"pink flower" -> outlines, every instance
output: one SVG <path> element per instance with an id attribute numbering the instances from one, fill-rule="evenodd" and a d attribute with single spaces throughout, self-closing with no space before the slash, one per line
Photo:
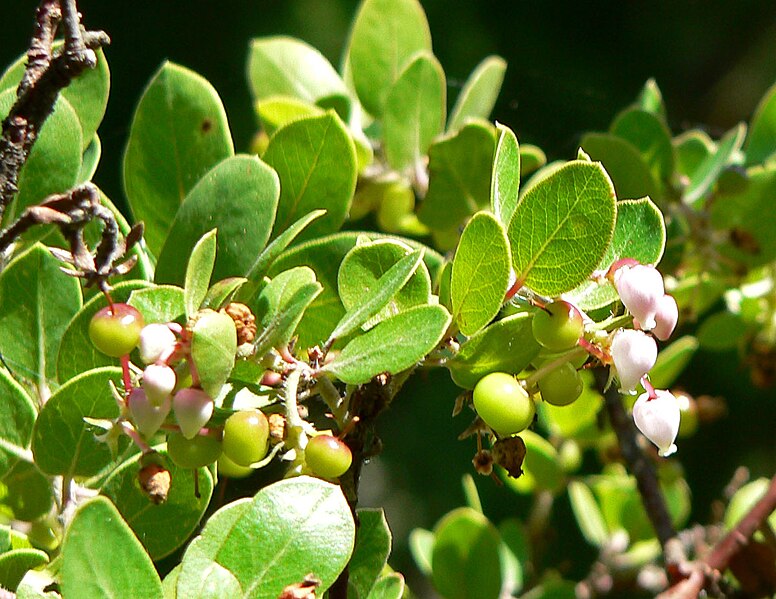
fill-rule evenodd
<path id="1" fill-rule="evenodd" d="M 171 397 L 168 395 L 163 401 L 156 405 L 149 400 L 144 390 L 140 388 L 134 388 L 130 394 L 128 400 L 128 406 L 132 419 L 133 424 L 138 432 L 147 438 L 151 436 L 158 431 L 171 409 Z"/>
<path id="2" fill-rule="evenodd" d="M 640 328 L 644 330 L 652 330 L 656 325 L 656 314 L 658 310 L 660 300 L 664 297 L 665 293 L 662 275 L 652 266 L 637 264 L 632 266 L 625 265 L 616 270 L 614 274 L 614 283 L 623 304 L 626 308 L 640 324 Z"/>
<path id="3" fill-rule="evenodd" d="M 158 406 L 162 404 L 171 394 L 176 384 L 176 375 L 172 368 L 163 364 L 150 364 L 144 371 L 142 381 L 142 386 L 149 400 L 153 405 Z"/>
<path id="4" fill-rule="evenodd" d="M 175 395 L 173 399 L 173 409 L 182 435 L 187 439 L 192 439 L 199 433 L 200 429 L 206 425 L 212 415 L 214 407 L 213 401 L 203 390 L 191 387 L 179 390 Z"/>
<path id="5" fill-rule="evenodd" d="M 677 448 L 674 442 L 678 433 L 680 422 L 680 410 L 679 403 L 673 394 L 665 390 L 656 390 L 652 398 L 648 392 L 640 395 L 633 407 L 633 418 L 638 429 L 654 444 L 658 447 L 659 456 L 666 457 L 676 452 Z"/>
<path id="6" fill-rule="evenodd" d="M 662 341 L 666 341 L 670 337 L 674 330 L 678 321 L 678 307 L 675 299 L 670 295 L 664 295 L 659 301 L 657 310 L 655 315 L 656 325 L 652 331 L 655 336 Z"/>
<path id="7" fill-rule="evenodd" d="M 620 392 L 635 394 L 635 389 L 639 382 L 655 364 L 658 352 L 655 340 L 644 332 L 630 329 L 619 329 L 615 333 L 610 346 L 610 351 L 620 383 Z"/>
<path id="8" fill-rule="evenodd" d="M 154 363 L 173 351 L 177 340 L 175 335 L 166 324 L 160 324 L 156 323 L 147 325 L 141 330 L 138 348 L 142 362 L 148 364 Z"/>

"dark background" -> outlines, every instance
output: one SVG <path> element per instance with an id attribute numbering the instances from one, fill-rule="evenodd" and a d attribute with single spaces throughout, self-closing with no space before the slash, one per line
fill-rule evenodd
<path id="1" fill-rule="evenodd" d="M 759 98 L 776 79 L 776 1 L 547 2 L 422 0 L 430 21 L 435 52 L 447 72 L 451 104 L 470 70 L 487 54 L 500 54 L 510 64 L 494 118 L 514 128 L 521 142 L 540 144 L 550 158 L 571 158 L 583 131 L 605 129 L 616 112 L 633 100 L 648 77 L 655 77 L 667 102 L 670 125 L 675 132 L 700 126 L 716 137 L 739 121 L 749 119 Z M 224 101 L 238 152 L 245 151 L 256 127 L 244 75 L 248 44 L 251 37 L 281 34 L 297 36 L 317 47 L 337 66 L 356 0 L 224 0 L 217 2 L 172 0 L 134 1 L 80 0 L 86 26 L 106 30 L 114 41 L 106 51 L 112 74 L 112 90 L 105 120 L 99 130 L 104 154 L 95 180 L 120 207 L 124 205 L 120 176 L 121 159 L 133 110 L 147 81 L 165 58 L 193 69 L 211 81 Z M 468 422 L 449 418 L 456 389 L 442 372 L 429 380 L 417 379 L 381 422 L 386 452 L 367 467 L 363 498 L 367 505 L 385 505 L 395 537 L 395 567 L 409 572 L 405 538 L 413 526 L 431 527 L 444 512 L 463 503 L 459 477 L 471 470 L 472 445 L 453 441 Z M 694 493 L 694 520 L 708 521 L 709 507 L 740 463 L 750 467 L 755 476 L 771 476 L 776 468 L 774 392 L 754 389 L 736 354 L 699 354 L 682 382 L 691 392 L 726 396 L 730 418 L 702 429 L 694 438 L 681 442 L 679 455 Z M 0 0 L 0 65 L 9 63 L 27 48 L 35 2 Z M 577 565 L 567 573 L 581 577 L 589 563 L 579 552 L 589 551 L 574 525 L 568 525 L 569 503 L 561 496 L 557 532 L 547 534 L 560 562 L 566 557 Z M 529 502 L 483 479 L 478 481 L 487 514 L 496 521 L 508 516 L 525 517 Z"/>

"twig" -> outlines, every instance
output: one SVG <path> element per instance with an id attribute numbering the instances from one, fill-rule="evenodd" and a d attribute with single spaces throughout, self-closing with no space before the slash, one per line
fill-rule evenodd
<path id="1" fill-rule="evenodd" d="M 18 191 L 18 178 L 45 121 L 51 113 L 60 92 L 85 70 L 96 66 L 96 56 L 94 49 L 110 44 L 110 38 L 103 31 L 83 32 L 80 23 L 80 17 L 74 0 L 42 0 L 37 10 L 34 31 L 27 54 L 28 62 L 25 72 L 17 89 L 17 98 L 2 126 L 2 135 L 0 139 L 0 219 Z M 64 46 L 56 55 L 52 51 L 54 39 L 60 22 L 64 30 Z"/>

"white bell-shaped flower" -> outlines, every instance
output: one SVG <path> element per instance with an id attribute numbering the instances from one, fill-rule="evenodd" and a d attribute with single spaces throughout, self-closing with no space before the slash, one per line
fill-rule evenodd
<path id="1" fill-rule="evenodd" d="M 157 362 L 164 354 L 172 352 L 175 346 L 177 340 L 175 335 L 166 324 L 155 323 L 147 325 L 141 330 L 140 337 L 138 344 L 138 350 L 142 361 L 147 364 L 151 364 Z"/>
<path id="2" fill-rule="evenodd" d="M 666 341 L 672 334 L 677 324 L 679 315 L 677 303 L 673 296 L 669 295 L 664 295 L 659 301 L 655 315 L 656 325 L 652 331 L 655 336 L 662 341 Z"/>
<path id="3" fill-rule="evenodd" d="M 172 401 L 170 394 L 158 405 L 156 405 L 150 401 L 144 389 L 140 388 L 134 388 L 130 394 L 128 400 L 128 406 L 132 421 L 137 431 L 141 433 L 144 437 L 148 438 L 158 431 L 171 409 Z"/>
<path id="4" fill-rule="evenodd" d="M 638 264 L 633 266 L 622 266 L 614 273 L 614 283 L 623 304 L 639 323 L 642 330 L 652 330 L 656 325 L 655 316 L 658 310 L 659 303 L 665 292 L 662 275 L 652 266 Z"/>
<path id="5" fill-rule="evenodd" d="M 173 399 L 173 409 L 182 435 L 187 439 L 191 439 L 195 437 L 212 416 L 214 407 L 213 400 L 201 389 L 190 387 L 179 390 L 175 395 Z"/>
<path id="6" fill-rule="evenodd" d="M 142 386 L 150 402 L 156 406 L 160 405 L 171 395 L 176 383 L 176 375 L 173 369 L 164 364 L 149 364 L 144 371 L 142 381 Z"/>
<path id="7" fill-rule="evenodd" d="M 655 390 L 655 397 L 650 397 L 648 393 L 642 394 L 635 403 L 633 409 L 633 418 L 638 429 L 654 444 L 658 447 L 659 456 L 666 457 L 676 452 L 677 448 L 674 442 L 678 434 L 680 423 L 680 411 L 679 402 L 673 394 L 665 390 Z"/>
<path id="8" fill-rule="evenodd" d="M 610 351 L 620 383 L 620 392 L 635 394 L 635 389 L 642 377 L 646 375 L 656 362 L 658 350 L 655 340 L 651 336 L 640 331 L 629 329 L 619 329 L 615 334 L 611 342 Z"/>

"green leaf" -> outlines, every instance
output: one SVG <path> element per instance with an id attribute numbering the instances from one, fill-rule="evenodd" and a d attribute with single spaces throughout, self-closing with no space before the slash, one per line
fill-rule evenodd
<path id="1" fill-rule="evenodd" d="M 287 228 L 266 246 L 259 256 L 246 277 L 252 281 L 260 281 L 278 257 L 296 238 L 310 223 L 324 215 L 327 210 L 315 210 L 303 216 Z"/>
<path id="2" fill-rule="evenodd" d="M 446 136 L 433 144 L 429 149 L 429 185 L 428 192 L 418 212 L 419 219 L 435 231 L 449 230 L 459 226 L 470 215 L 489 206 L 491 195 L 491 178 L 496 140 L 493 128 L 487 123 L 471 122 L 454 134 Z"/>
<path id="3" fill-rule="evenodd" d="M 406 586 L 404 578 L 400 573 L 391 573 L 382 577 L 377 581 L 367 597 L 367 599 L 403 599 L 406 590 Z"/>
<path id="4" fill-rule="evenodd" d="M 427 153 L 428 149 L 435 137 L 443 131 L 446 109 L 446 92 L 444 72 L 436 58 L 430 52 L 418 54 L 401 73 L 387 95 L 383 119 L 384 151 L 389 164 L 396 170 L 414 168 Z"/>
<path id="5" fill-rule="evenodd" d="M 659 118 L 662 122 L 666 122 L 666 110 L 662 94 L 654 78 L 650 78 L 645 83 L 635 103 L 636 107 L 642 110 L 652 114 Z"/>
<path id="6" fill-rule="evenodd" d="M 141 541 L 152 560 L 158 560 L 168 555 L 185 543 L 198 526 L 211 498 L 214 482 L 210 470 L 201 467 L 196 474 L 194 470 L 177 467 L 168 457 L 165 463 L 171 477 L 170 489 L 166 501 L 155 505 L 137 484 L 141 456 L 139 454 L 113 471 L 100 490 L 101 494 L 107 496 L 114 504 L 134 533 Z M 164 450 L 159 455 L 166 457 Z M 199 479 L 195 486 L 195 475 Z"/>
<path id="7" fill-rule="evenodd" d="M 179 320 L 185 313 L 185 305 L 184 290 L 179 287 L 164 285 L 145 287 L 133 290 L 130 295 L 128 303 L 139 310 L 143 315 L 146 323 L 165 323 Z"/>
<path id="8" fill-rule="evenodd" d="M 451 285 L 452 314 L 462 333 L 469 336 L 486 326 L 498 313 L 502 306 L 509 283 L 510 267 L 510 253 L 509 244 L 503 225 L 493 216 L 486 212 L 479 212 L 469 222 L 463 232 L 453 261 Z"/>
<path id="9" fill-rule="evenodd" d="M 430 576 L 432 572 L 431 558 L 433 550 L 434 540 L 434 535 L 431 531 L 419 528 L 411 530 L 409 538 L 409 547 L 418 569 L 426 576 Z"/>
<path id="10" fill-rule="evenodd" d="M 547 163 L 547 159 L 545 153 L 537 146 L 529 144 L 522 144 L 519 149 L 520 151 L 520 178 L 532 173 L 542 167 Z"/>
<path id="11" fill-rule="evenodd" d="M 760 101 L 752 117 L 749 134 L 744 148 L 746 157 L 746 166 L 763 163 L 776 152 L 776 83 L 766 93 Z"/>
<path id="12" fill-rule="evenodd" d="M 335 339 L 345 337 L 354 331 L 386 306 L 394 295 L 407 284 L 422 262 L 423 250 L 416 250 L 398 261 L 376 281 L 373 287 L 364 288 L 361 301 L 347 311 L 330 335 L 325 345 L 330 346 Z"/>
<path id="13" fill-rule="evenodd" d="M 4 478 L 6 474 L 20 459 L 30 459 L 28 450 L 36 415 L 36 410 L 33 401 L 21 385 L 3 368 L 0 372 L 0 396 L 2 400 L 0 407 L 0 478 Z"/>
<path id="14" fill-rule="evenodd" d="M 249 86 L 254 99 L 265 99 L 275 96 L 285 96 L 298 99 L 312 104 L 320 98 L 333 95 L 348 95 L 348 90 L 339 75 L 326 58 L 317 50 L 301 40 L 282 36 L 253 39 L 250 44 L 247 71 Z"/>
<path id="15" fill-rule="evenodd" d="M 325 209 L 327 213 L 299 234 L 299 239 L 309 239 L 338 230 L 347 216 L 355 188 L 357 173 L 356 157 L 353 142 L 339 117 L 330 110 L 324 115 L 297 120 L 277 131 L 270 140 L 269 145 L 263 156 L 264 160 L 277 171 L 281 186 L 280 198 L 271 237 L 276 238 L 296 221 L 315 209 Z"/>
<path id="16" fill-rule="evenodd" d="M 234 365 L 237 346 L 237 337 L 234 321 L 227 315 L 219 312 L 208 311 L 200 313 L 191 331 L 191 357 L 196 367 L 202 389 L 212 398 L 217 397 L 228 377 Z"/>
<path id="17" fill-rule="evenodd" d="M 340 266 L 338 277 L 339 296 L 348 313 L 353 313 L 363 306 L 366 294 L 376 293 L 380 298 L 386 292 L 380 288 L 388 281 L 381 280 L 399 262 L 405 260 L 405 266 L 409 267 L 411 260 L 406 257 L 414 253 L 410 247 L 398 241 L 386 239 L 379 239 L 375 241 L 357 245 L 344 257 Z M 431 281 L 427 270 L 424 266 L 415 268 L 403 286 L 390 295 L 386 304 L 366 320 L 365 329 L 371 328 L 378 322 L 412 307 L 429 303 L 431 292 Z M 425 255 L 425 249 L 419 248 L 415 251 Z"/>
<path id="18" fill-rule="evenodd" d="M 360 384 L 365 383 L 378 374 L 385 372 L 395 374 L 411 367 L 437 346 L 450 323 L 451 319 L 446 309 L 437 305 L 415 307 L 383 321 L 368 332 L 350 341 L 334 359 L 323 367 L 324 371 L 330 372 L 348 384 Z"/>
<path id="19" fill-rule="evenodd" d="M 603 164 L 613 183 L 616 193 L 616 197 L 620 199 L 629 199 L 645 197 L 658 197 L 658 187 L 651 173 L 649 166 L 636 147 L 628 141 L 610 134 L 589 133 L 583 136 L 580 145 L 585 150 L 592 160 L 599 161 Z"/>
<path id="20" fill-rule="evenodd" d="M 254 342 L 257 355 L 262 355 L 274 347 L 282 347 L 288 344 L 307 308 L 321 292 L 322 287 L 316 280 L 316 272 L 305 266 L 292 268 L 279 274 L 264 288 L 255 305 L 255 312 L 261 325 L 262 332 Z"/>
<path id="21" fill-rule="evenodd" d="M 516 137 L 512 130 L 505 126 L 497 123 L 496 127 L 498 134 L 493 162 L 490 195 L 491 209 L 503 224 L 508 225 L 517 206 L 521 172 L 521 150 Z"/>
<path id="22" fill-rule="evenodd" d="M 0 586 L 7 591 L 16 591 L 17 587 L 28 570 L 35 569 L 46 565 L 49 561 L 49 557 L 45 552 L 31 548 L 17 549 L 6 552 L 0 555 Z"/>
<path id="23" fill-rule="evenodd" d="M 61 342 L 56 359 L 56 369 L 58 380 L 63 383 L 87 370 L 103 366 L 118 365 L 118 360 L 101 353 L 92 343 L 88 334 L 89 323 L 96 312 L 109 304 L 103 295 L 99 294 L 93 297 L 72 317 L 63 333 L 60 334 Z M 126 302 L 133 290 L 146 288 L 150 284 L 145 281 L 127 281 L 115 285 L 111 291 L 111 296 L 114 302 Z M 4 348 L 3 353 L 7 355 Z"/>
<path id="24" fill-rule="evenodd" d="M 161 599 L 163 595 L 161 582 L 150 558 L 111 502 L 103 497 L 97 497 L 80 505 L 65 536 L 62 548 L 61 579 L 63 597 L 109 597 L 141 599 Z"/>
<path id="25" fill-rule="evenodd" d="M 317 106 L 289 96 L 273 96 L 260 100 L 256 100 L 255 109 L 264 132 L 271 136 L 279 129 L 295 121 L 303 118 L 321 116 L 326 112 Z"/>
<path id="26" fill-rule="evenodd" d="M 502 575 L 504 579 L 503 590 L 515 595 L 522 590 L 526 577 L 525 569 L 530 564 L 531 558 L 530 554 L 531 542 L 523 524 L 517 518 L 509 518 L 499 523 L 498 528 L 502 542 L 500 548 Z"/>
<path id="27" fill-rule="evenodd" d="M 352 79 L 353 85 L 361 103 L 368 112 L 377 117 L 381 117 L 388 92 L 413 55 L 420 51 L 431 51 L 431 36 L 424 11 L 418 0 L 364 0 L 361 4 L 353 25 L 346 53 L 346 66 Z"/>
<path id="28" fill-rule="evenodd" d="M 590 441 L 594 443 L 600 439 L 601 433 L 598 423 L 598 415 L 603 406 L 603 397 L 594 389 L 592 377 L 588 372 L 582 371 L 581 375 L 585 384 L 581 395 L 573 404 L 573 409 L 566 406 L 554 406 L 545 402 L 538 402 L 537 409 L 539 420 L 550 434 L 582 441 Z"/>
<path id="29" fill-rule="evenodd" d="M 659 264 L 665 247 L 666 231 L 663 216 L 658 207 L 647 197 L 637 200 L 624 200 L 617 203 L 617 220 L 612 241 L 596 270 L 606 272 L 613 263 L 622 258 L 632 258 L 644 264 Z M 609 280 L 596 281 L 587 280 L 570 292 L 570 300 L 585 310 L 598 309 L 619 300 L 619 296 L 615 288 Z"/>
<path id="30" fill-rule="evenodd" d="M 521 596 L 521 599 L 576 599 L 576 582 L 550 578 L 534 588 L 529 592 Z"/>
<path id="31" fill-rule="evenodd" d="M 240 288 L 248 282 L 246 278 L 238 277 L 232 277 L 216 282 L 209 288 L 201 305 L 201 308 L 209 308 L 217 310 L 224 306 L 231 301 Z"/>
<path id="32" fill-rule="evenodd" d="M 505 60 L 498 56 L 488 56 L 480 63 L 471 74 L 458 95 L 449 120 L 447 130 L 452 131 L 460 129 L 469 118 L 475 118 L 488 120 L 497 100 L 504 78 L 507 65 Z"/>
<path id="33" fill-rule="evenodd" d="M 538 489 L 543 489 L 551 491 L 555 494 L 560 493 L 565 487 L 565 477 L 560 462 L 558 452 L 552 444 L 540 435 L 530 430 L 525 430 L 519 434 L 526 446 L 526 454 L 522 466 L 524 473 L 517 479 L 507 476 L 503 477 L 508 486 L 520 493 L 527 494 L 533 493 Z"/>
<path id="34" fill-rule="evenodd" d="M 123 165 L 124 188 L 135 220 L 145 222 L 145 240 L 152 253 L 158 255 L 180 205 L 197 182 L 216 164 L 234 153 L 225 112 L 220 99 L 210 83 L 192 71 L 166 61 L 155 74 L 143 94 L 134 115 Z"/>
<path id="35" fill-rule="evenodd" d="M 696 337 L 686 335 L 674 341 L 666 347 L 661 349 L 655 364 L 649 373 L 650 381 L 655 388 L 665 389 L 670 388 L 689 363 L 700 345 Z"/>
<path id="36" fill-rule="evenodd" d="M 539 294 L 554 296 L 569 291 L 586 279 L 593 271 L 603 257 L 612 238 L 616 216 L 616 203 L 612 183 L 600 163 L 572 161 L 534 186 L 523 197 L 516 209 L 508 230 L 514 268 L 518 279 Z"/>
<path id="37" fill-rule="evenodd" d="M 776 219 L 762 217 L 773 209 L 773 199 L 776 192 L 776 170 L 755 167 L 748 174 L 748 182 L 740 189 L 719 191 L 711 205 L 711 223 L 714 228 L 727 234 L 727 239 L 720 245 L 720 253 L 750 267 L 764 265 L 776 259 Z"/>
<path id="38" fill-rule="evenodd" d="M 105 367 L 87 371 L 71 379 L 56 391 L 42 409 L 33 429 L 32 448 L 36 465 L 46 474 L 85 477 L 96 475 L 113 460 L 108 445 L 97 440 L 93 429 L 84 421 L 84 417 L 95 419 L 116 419 L 119 415 L 119 409 L 109 387 L 110 381 L 118 384 L 121 380 L 121 369 L 113 367 Z M 122 439 L 122 444 L 126 446 L 126 439 Z"/>
<path id="39" fill-rule="evenodd" d="M 450 371 L 453 381 L 460 387 L 472 389 L 481 378 L 492 372 L 502 372 L 517 373 L 525 369 L 538 354 L 540 349 L 531 332 L 532 315 L 528 313 L 520 313 L 499 320 L 475 334 L 461 346 L 460 350 L 446 365 Z"/>
<path id="40" fill-rule="evenodd" d="M 673 143 L 676 151 L 677 161 L 676 166 L 677 172 L 688 177 L 692 176 L 707 157 L 716 151 L 716 145 L 706 132 L 694 129 L 685 132 L 675 137 Z"/>
<path id="41" fill-rule="evenodd" d="M 435 540 L 432 557 L 432 576 L 435 588 L 447 599 L 495 599 L 499 597 L 502 581 L 498 552 L 501 540 L 497 530 L 484 515 L 470 508 L 458 508 L 442 518 L 435 528 Z"/>
<path id="42" fill-rule="evenodd" d="M 724 524 L 727 529 L 733 529 L 740 521 L 768 491 L 770 482 L 767 478 L 762 477 L 743 485 L 733 496 L 730 501 L 725 512 L 724 519 Z M 768 522 L 772 528 L 776 525 L 776 514 L 772 513 L 768 518 Z"/>
<path id="43" fill-rule="evenodd" d="M 330 587 L 349 560 L 354 546 L 355 528 L 349 507 L 339 487 L 318 479 L 303 476 L 278 482 L 264 488 L 250 501 L 227 506 L 212 515 L 199 537 L 190 544 L 184 556 L 177 587 L 178 596 L 192 599 L 210 597 L 217 592 L 222 595 L 224 580 L 232 591 L 226 595 L 258 599 L 276 599 L 285 586 L 299 582 L 310 572 L 322 582 L 317 590 L 321 593 Z"/>
<path id="44" fill-rule="evenodd" d="M 683 202 L 692 205 L 709 193 L 724 169 L 736 160 L 736 155 L 742 146 L 746 133 L 746 127 L 745 123 L 739 123 L 736 127 L 727 132 L 719 142 L 716 152 L 708 156 L 699 166 L 691 178 L 689 183 L 682 196 Z"/>
<path id="45" fill-rule="evenodd" d="M 86 182 L 91 180 L 95 173 L 101 157 L 102 149 L 101 142 L 99 136 L 95 133 L 83 153 L 81 166 L 77 178 L 78 183 Z"/>
<path id="46" fill-rule="evenodd" d="M 182 563 L 178 563 L 172 570 L 170 570 L 162 581 L 163 592 L 164 594 L 164 599 L 177 599 L 177 588 L 178 576 L 182 567 Z"/>
<path id="47" fill-rule="evenodd" d="M 0 353 L 31 379 L 31 388 L 44 395 L 49 385 L 56 383 L 56 360 L 61 340 L 70 320 L 81 307 L 81 292 L 79 283 L 59 270 L 60 263 L 41 245 L 37 244 L 28 251 L 14 259 L 0 274 Z"/>
<path id="48" fill-rule="evenodd" d="M 722 311 L 707 317 L 697 331 L 697 340 L 699 347 L 707 351 L 727 351 L 737 348 L 742 342 L 749 329 L 748 325 L 738 314 Z"/>
<path id="49" fill-rule="evenodd" d="M 401 239 L 371 232 L 365 234 L 354 231 L 347 231 L 304 243 L 289 249 L 275 261 L 269 271 L 269 275 L 273 276 L 283 271 L 296 266 L 308 266 L 315 272 L 318 282 L 323 286 L 323 290 L 308 308 L 296 331 L 299 347 L 309 347 L 325 340 L 341 318 L 345 311 L 337 293 L 338 272 L 343 258 L 354 246 L 359 235 L 366 235 L 371 239 Z M 412 248 L 424 247 L 424 262 L 431 275 L 435 276 L 444 261 L 439 254 L 417 242 L 405 238 L 400 241 Z"/>
<path id="50" fill-rule="evenodd" d="M 97 59 L 97 66 L 93 69 L 88 69 L 71 81 L 69 85 L 61 90 L 61 94 L 74 109 L 79 121 L 82 132 L 83 150 L 90 144 L 103 117 L 107 105 L 110 83 L 110 75 L 108 66 L 103 50 L 98 48 L 95 52 Z M 26 53 L 17 59 L 5 72 L 0 79 L 0 92 L 10 88 L 15 91 L 24 74 L 28 59 Z M 62 40 L 53 43 L 53 49 L 58 51 L 62 46 Z"/>
<path id="51" fill-rule="evenodd" d="M 380 575 L 386 565 L 390 554 L 392 537 L 383 509 L 358 509 L 359 526 L 356 535 L 355 548 L 349 564 L 349 581 L 356 589 L 360 597 L 368 597 L 371 591 L 380 584 Z M 373 590 L 379 592 L 378 587 Z M 378 594 L 374 597 L 383 596 Z"/>
<path id="52" fill-rule="evenodd" d="M 604 518 L 592 492 L 583 482 L 573 481 L 568 484 L 569 497 L 572 509 L 578 525 L 582 534 L 591 545 L 600 548 L 608 541 L 609 533 Z"/>
<path id="53" fill-rule="evenodd" d="M 675 155 L 670 131 L 663 121 L 657 116 L 647 111 L 638 109 L 628 109 L 619 114 L 609 129 L 612 134 L 629 142 L 637 148 L 648 165 L 658 188 L 662 188 L 670 179 L 674 171 Z"/>
<path id="54" fill-rule="evenodd" d="M 7 210 L 3 218 L 3 225 L 7 226 L 17 219 L 26 207 L 37 204 L 50 194 L 65 192 L 75 185 L 81 168 L 83 141 L 81 129 L 77 114 L 70 104 L 63 96 L 56 101 L 54 110 L 47 118 L 26 161 L 19 174 L 18 183 L 19 191 Z M 10 89 L 0 93 L 0 121 L 5 120 L 16 98 L 15 90 Z"/>
<path id="55" fill-rule="evenodd" d="M 191 318 L 199 309 L 207 294 L 216 256 L 216 239 L 217 229 L 213 229 L 199 239 L 190 253 L 186 269 L 184 290 L 185 310 L 187 318 Z"/>
<path id="56" fill-rule="evenodd" d="M 185 268 L 189 256 L 197 241 L 206 233 L 214 228 L 218 229 L 216 258 L 212 276 L 214 280 L 247 274 L 269 238 L 280 192 L 277 174 L 256 156 L 238 155 L 224 160 L 207 172 L 187 195 L 177 212 L 158 259 L 155 275 L 156 282 L 183 284 Z"/>
<path id="57" fill-rule="evenodd" d="M 49 513 L 53 505 L 54 493 L 50 478 L 46 476 L 33 464 L 26 461 L 18 461 L 3 477 L 2 481 L 8 496 L 3 498 L 3 503 L 10 508 L 15 519 L 31 522 Z"/>

